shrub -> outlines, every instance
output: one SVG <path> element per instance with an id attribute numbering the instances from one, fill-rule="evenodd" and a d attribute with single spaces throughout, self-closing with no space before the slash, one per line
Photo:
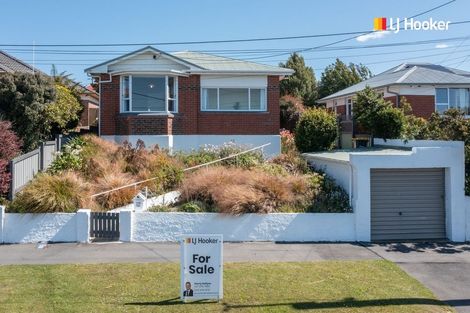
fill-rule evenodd
<path id="1" fill-rule="evenodd" d="M 314 178 L 312 183 L 319 185 L 319 190 L 314 199 L 312 205 L 308 208 L 308 212 L 336 213 L 353 212 L 349 202 L 349 196 L 345 190 L 341 186 L 337 185 L 334 179 L 324 174 L 316 174 Z"/>
<path id="2" fill-rule="evenodd" d="M 47 121 L 51 127 L 52 133 L 62 133 L 70 130 L 76 127 L 80 117 L 80 113 L 84 110 L 82 105 L 69 88 L 61 84 L 55 83 L 56 95 L 56 99 L 46 107 L 45 114 L 47 118 Z"/>
<path id="3" fill-rule="evenodd" d="M 0 187 L 0 196 L 7 194 L 10 188 L 10 184 L 11 178 L 9 170 L 8 172 L 9 161 L 19 154 L 21 151 L 21 146 L 22 142 L 15 133 L 12 129 L 12 124 L 8 121 L 0 121 Z"/>
<path id="4" fill-rule="evenodd" d="M 294 153 L 292 152 L 298 153 L 297 148 L 295 144 L 295 138 L 293 133 L 288 130 L 284 129 L 281 129 L 280 133 L 281 141 L 281 152 L 284 153 Z"/>
<path id="5" fill-rule="evenodd" d="M 148 166 L 147 171 L 140 176 L 141 179 L 155 178 L 154 180 L 147 182 L 144 186 L 150 187 L 150 190 L 157 193 L 161 193 L 175 188 L 180 184 L 183 179 L 183 167 L 181 163 L 176 160 L 165 153 L 161 152 L 154 155 L 150 162 Z"/>
<path id="6" fill-rule="evenodd" d="M 305 177 L 297 176 L 278 177 L 267 173 L 257 169 L 247 170 L 234 168 L 212 167 L 197 171 L 188 177 L 183 183 L 181 189 L 181 198 L 182 202 L 200 201 L 210 208 L 219 212 L 224 213 L 237 215 L 245 213 L 265 213 L 278 212 L 282 207 L 287 206 L 294 208 L 302 208 L 311 201 L 312 192 L 309 188 L 308 183 Z"/>
<path id="7" fill-rule="evenodd" d="M 78 171 L 82 169 L 84 165 L 84 160 L 81 152 L 83 148 L 86 144 L 86 141 L 82 137 L 78 136 L 72 139 L 63 147 L 62 151 L 58 152 L 56 157 L 50 166 L 48 170 L 51 173 L 58 173 L 65 170 L 74 170 Z"/>
<path id="8" fill-rule="evenodd" d="M 215 145 L 206 145 L 197 150 L 193 151 L 190 153 L 178 153 L 177 158 L 183 162 L 186 167 L 191 167 L 209 162 L 236 154 L 249 149 L 249 147 L 241 146 L 231 142 L 219 146 Z M 264 159 L 261 151 L 255 151 L 247 153 L 217 163 L 217 165 L 229 166 L 247 168 L 253 168 L 263 163 Z"/>
<path id="9" fill-rule="evenodd" d="M 9 207 L 9 211 L 22 213 L 26 212 L 33 213 L 72 212 L 80 208 L 94 208 L 90 198 L 90 186 L 83 181 L 80 176 L 73 172 L 65 172 L 60 175 L 53 175 L 46 173 L 38 174 L 35 179 L 30 182 L 16 197 Z"/>
<path id="10" fill-rule="evenodd" d="M 97 193 L 100 192 L 107 191 L 124 186 L 130 184 L 134 182 L 131 175 L 123 173 L 118 170 L 114 168 L 111 168 L 107 171 L 106 171 L 102 177 L 97 178 L 96 182 L 96 186 Z M 96 197 L 96 201 L 105 209 L 111 209 L 129 204 L 137 193 L 136 189 L 132 186 L 115 191 Z"/>
<path id="11" fill-rule="evenodd" d="M 179 206 L 178 210 L 182 212 L 193 213 L 203 212 L 205 211 L 205 207 L 203 203 L 199 201 L 192 201 L 185 203 L 180 206 Z"/>
<path id="12" fill-rule="evenodd" d="M 309 168 L 306 160 L 297 153 L 290 153 L 288 154 L 282 154 L 270 160 L 270 163 L 276 164 L 283 167 L 285 171 L 291 174 L 297 175 L 301 174 L 305 174 L 309 172 Z"/>
<path id="13" fill-rule="evenodd" d="M 280 127 L 290 131 L 294 131 L 298 122 L 300 117 L 305 110 L 302 100 L 296 97 L 290 95 L 286 95 L 280 98 Z"/>
<path id="14" fill-rule="evenodd" d="M 295 133 L 295 142 L 297 147 L 300 152 L 310 152 L 315 151 L 328 150 L 332 148 L 338 135 L 338 128 L 335 114 L 324 109 L 320 108 L 313 108 L 306 111 L 301 117 L 297 125 Z"/>

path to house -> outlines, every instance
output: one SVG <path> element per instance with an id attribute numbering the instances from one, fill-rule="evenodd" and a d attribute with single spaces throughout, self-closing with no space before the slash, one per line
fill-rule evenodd
<path id="1" fill-rule="evenodd" d="M 242 243 L 226 243 L 224 247 L 224 262 L 289 261 L 352 260 L 377 259 L 383 258 L 395 262 L 406 272 L 420 281 L 434 292 L 436 296 L 454 306 L 460 312 L 470 312 L 470 244 L 431 243 L 402 244 L 396 243 L 363 245 L 357 244 L 329 244 L 325 243 L 309 244 Z M 0 264 L 46 264 L 69 263 L 99 263 L 122 262 L 179 262 L 179 248 L 178 244 L 152 243 L 95 243 L 86 245 L 81 244 L 17 245 L 0 245 Z"/>

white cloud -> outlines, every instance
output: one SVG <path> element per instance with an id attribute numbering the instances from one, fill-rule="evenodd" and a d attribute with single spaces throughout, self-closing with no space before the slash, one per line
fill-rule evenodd
<path id="1" fill-rule="evenodd" d="M 435 48 L 440 49 L 447 48 L 450 46 L 446 44 L 437 44 L 436 43 Z"/>
<path id="2" fill-rule="evenodd" d="M 361 42 L 365 42 L 371 40 L 379 39 L 384 37 L 387 35 L 391 34 L 391 31 L 378 31 L 363 35 L 362 35 L 356 38 L 357 41 Z"/>

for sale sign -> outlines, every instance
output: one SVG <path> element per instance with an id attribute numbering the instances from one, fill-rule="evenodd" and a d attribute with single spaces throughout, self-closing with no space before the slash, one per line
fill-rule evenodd
<path id="1" fill-rule="evenodd" d="M 221 299 L 223 296 L 223 285 L 222 281 L 223 275 L 223 260 L 222 262 L 223 240 L 222 235 L 185 235 L 181 240 L 181 299 L 186 301 L 193 299 Z"/>

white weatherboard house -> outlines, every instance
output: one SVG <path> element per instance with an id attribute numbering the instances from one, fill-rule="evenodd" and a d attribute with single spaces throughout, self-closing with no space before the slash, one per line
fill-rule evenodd
<path id="1" fill-rule="evenodd" d="M 447 239 L 458 242 L 465 241 L 466 235 L 468 209 L 466 208 L 468 201 L 464 194 L 464 142 L 438 141 L 410 141 L 406 143 L 399 140 L 374 140 L 378 145 L 375 149 L 342 151 L 305 154 L 307 160 L 317 168 L 322 169 L 336 180 L 349 193 L 355 216 L 355 240 L 359 241 Z"/>

